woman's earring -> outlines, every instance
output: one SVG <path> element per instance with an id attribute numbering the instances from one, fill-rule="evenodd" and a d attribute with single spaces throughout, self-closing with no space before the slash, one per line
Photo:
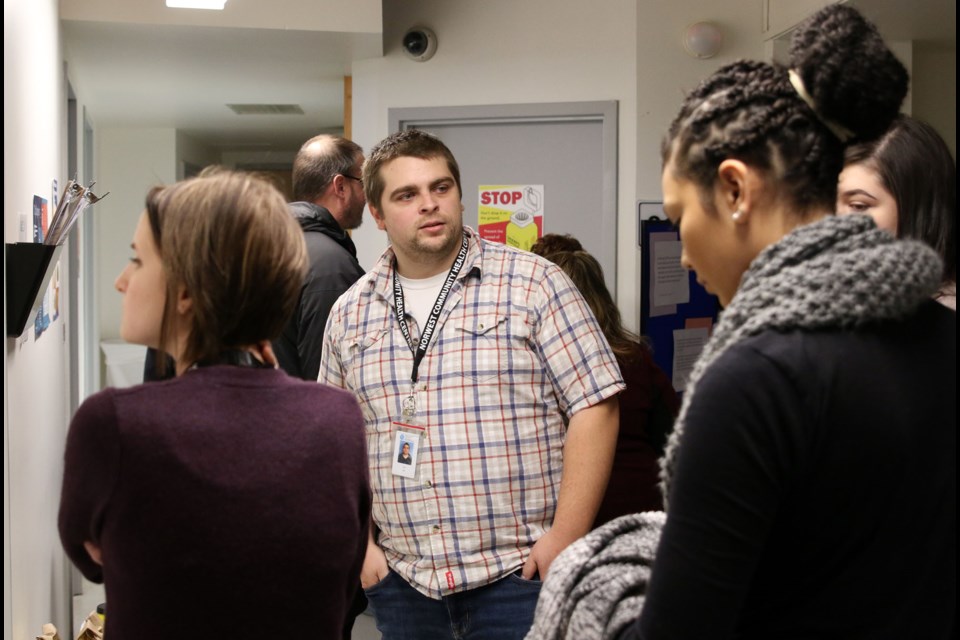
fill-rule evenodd
<path id="1" fill-rule="evenodd" d="M 737 221 L 742 217 L 743 213 L 741 209 L 736 209 L 731 215 L 732 220 L 736 222 Z"/>

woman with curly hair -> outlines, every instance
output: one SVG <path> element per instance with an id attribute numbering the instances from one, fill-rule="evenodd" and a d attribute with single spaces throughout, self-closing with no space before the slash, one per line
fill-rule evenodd
<path id="1" fill-rule="evenodd" d="M 679 227 L 683 262 L 726 307 L 691 375 L 663 463 L 666 514 L 624 516 L 577 541 L 555 560 L 540 598 L 532 638 L 670 638 L 953 638 L 956 608 L 956 314 L 930 299 L 941 283 L 942 262 L 933 250 L 918 241 L 897 241 L 865 215 L 835 216 L 836 189 L 846 143 L 880 137 L 894 120 L 907 89 L 908 75 L 870 24 L 849 5 L 831 5 L 800 26 L 791 48 L 791 69 L 760 62 L 735 62 L 720 69 L 689 94 L 663 143 L 664 212 Z"/>

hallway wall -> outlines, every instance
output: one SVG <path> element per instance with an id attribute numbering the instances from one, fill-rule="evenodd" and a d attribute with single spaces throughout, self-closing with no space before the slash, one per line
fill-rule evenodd
<path id="1" fill-rule="evenodd" d="M 61 290 L 60 316 L 36 342 L 29 323 L 25 343 L 7 337 L 4 367 L 4 448 L 5 532 L 4 638 L 34 638 L 46 622 L 56 623 L 64 637 L 70 636 L 68 566 L 58 540 L 56 525 L 69 397 L 66 289 Z M 33 194 L 51 199 L 51 180 L 58 178 L 61 190 L 66 181 L 66 152 L 65 145 L 66 97 L 57 0 L 11 0 L 4 3 L 4 225 L 6 243 L 18 241 L 18 212 L 31 216 Z M 61 283 L 69 283 L 67 252 L 61 255 Z"/>
<path id="2" fill-rule="evenodd" d="M 628 327 L 638 325 L 636 225 L 636 199 L 660 199 L 659 140 L 680 104 L 682 92 L 726 62 L 742 56 L 762 56 L 761 5 L 757 0 L 730 0 L 704 10 L 703 4 L 688 0 L 665 3 L 630 0 L 614 0 L 593 4 L 587 12 L 580 5 L 558 4 L 549 0 L 490 0 L 480 3 L 463 0 L 409 0 L 384 3 L 384 57 L 353 64 L 353 138 L 366 149 L 388 134 L 388 108 L 517 103 L 618 100 L 619 107 L 618 172 L 618 302 Z M 726 31 L 727 43 L 721 55 L 711 60 L 694 60 L 683 51 L 680 36 L 685 25 L 701 20 L 716 20 Z M 406 57 L 399 45 L 404 32 L 415 24 L 430 27 L 437 35 L 438 49 L 434 58 L 421 64 Z M 354 235 L 362 266 L 370 268 L 386 245 L 386 237 L 369 219 Z"/>
<path id="3" fill-rule="evenodd" d="M 718 67 L 740 57 L 763 58 L 762 0 L 733 0 L 709 4 L 687 0 L 606 0 L 588 8 L 545 0 L 383 0 L 384 57 L 357 62 L 353 69 L 353 136 L 367 150 L 388 133 L 388 108 L 514 103 L 616 100 L 619 105 L 618 174 L 618 298 L 626 324 L 637 329 L 639 301 L 637 287 L 636 200 L 660 198 L 660 141 L 685 92 Z M 30 327 L 26 341 L 8 339 L 4 370 L 4 640 L 35 637 L 43 622 L 56 622 L 64 639 L 70 637 L 68 568 L 55 531 L 64 439 L 69 417 L 69 306 L 62 301 L 61 316 L 37 342 Z M 66 183 L 64 58 L 58 0 L 4 0 L 4 218 L 6 242 L 17 241 L 17 213 L 30 214 L 33 194 L 50 198 L 51 179 Z M 172 129 L 97 128 L 98 187 L 113 194 L 95 209 L 98 308 L 97 327 L 103 338 L 117 337 L 120 303 L 112 282 L 129 255 L 129 242 L 149 185 L 176 180 L 181 160 L 204 163 L 207 153 Z M 917 115 L 951 128 L 955 147 L 955 50 L 917 48 L 916 60 L 928 61 L 940 71 L 916 77 Z M 724 32 L 724 45 L 718 57 L 700 61 L 685 54 L 680 39 L 684 27 L 696 21 L 715 21 Z M 401 34 L 416 24 L 434 29 L 440 46 L 434 59 L 420 64 L 405 57 L 400 46 Z M 386 245 L 386 236 L 369 220 L 354 235 L 363 265 L 369 268 Z M 106 14 L 115 10 L 115 3 L 99 0 L 93 4 Z M 62 283 L 70 283 L 67 255 L 62 254 Z M 64 3 L 79 12 L 83 0 Z M 84 87 L 73 86 L 81 105 Z M 241 160 L 233 155 L 221 159 L 228 164 Z"/>
<path id="4" fill-rule="evenodd" d="M 98 183 L 111 191 L 111 196 L 98 205 L 95 215 L 97 246 L 97 282 L 99 297 L 99 322 L 100 340 L 119 339 L 121 297 L 114 289 L 115 280 L 130 258 L 130 245 L 135 229 L 145 205 L 145 196 L 152 186 L 176 182 L 177 158 L 176 151 L 177 131 L 171 128 L 100 127 L 97 138 Z"/>

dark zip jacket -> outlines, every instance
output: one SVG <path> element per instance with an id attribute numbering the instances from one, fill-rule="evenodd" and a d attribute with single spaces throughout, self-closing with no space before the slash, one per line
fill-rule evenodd
<path id="1" fill-rule="evenodd" d="M 356 248 L 351 238 L 339 225 L 328 210 L 321 206 L 305 202 L 289 203 L 290 211 L 304 231 L 309 261 L 309 268 L 294 312 L 280 337 L 272 343 L 281 368 L 292 376 L 315 381 L 318 376 L 324 330 L 330 310 L 337 299 L 365 273 L 356 259 Z"/>

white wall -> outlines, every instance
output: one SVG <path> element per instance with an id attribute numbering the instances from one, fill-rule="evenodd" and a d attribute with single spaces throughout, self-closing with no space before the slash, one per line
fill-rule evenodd
<path id="1" fill-rule="evenodd" d="M 673 0 L 669 2 L 643 0 L 638 3 L 636 26 L 636 70 L 637 74 L 635 200 L 662 200 L 660 149 L 663 137 L 680 107 L 684 95 L 721 66 L 741 58 L 764 59 L 762 7 L 758 0 L 727 0 L 723 2 L 705 3 L 695 0 Z M 639 273 L 640 254 L 635 248 L 637 234 L 637 215 L 635 209 L 622 209 L 620 219 L 620 277 L 618 281 L 618 303 L 627 325 L 636 322 L 635 329 L 639 328 L 640 291 L 635 274 Z M 686 26 L 698 22 L 712 22 L 722 30 L 723 38 L 721 50 L 715 57 L 702 60 L 688 56 L 682 45 L 682 36 Z"/>
<path id="2" fill-rule="evenodd" d="M 250 165 L 268 167 L 284 165 L 291 167 L 299 148 L 294 148 L 289 150 L 247 151 L 225 151 L 221 153 L 219 161 L 223 166 L 234 168 Z"/>
<path id="3" fill-rule="evenodd" d="M 684 95 L 721 66 L 742 58 L 763 59 L 764 53 L 762 38 L 762 8 L 759 0 L 728 0 L 722 3 L 705 4 L 695 0 L 675 0 L 671 2 L 640 2 L 637 18 L 637 136 L 636 140 L 637 152 L 636 179 L 638 199 L 661 199 L 660 177 L 661 173 L 660 146 L 667 128 L 679 110 Z M 682 35 L 687 25 L 702 21 L 715 23 L 723 33 L 722 48 L 716 57 L 701 60 L 689 56 L 682 47 Z"/>
<path id="4" fill-rule="evenodd" d="M 919 42 L 914 45 L 912 88 L 914 97 L 913 102 L 913 115 L 931 124 L 941 134 L 956 159 L 956 48 Z"/>
<path id="5" fill-rule="evenodd" d="M 387 109 L 397 107 L 449 106 L 484 104 L 617 100 L 619 104 L 618 209 L 622 218 L 634 207 L 637 78 L 636 61 L 636 2 L 632 0 L 608 0 L 591 4 L 587 11 L 583 5 L 541 0 L 487 0 L 479 3 L 466 0 L 416 0 L 384 3 L 384 58 L 356 63 L 353 67 L 353 138 L 367 150 L 388 133 Z M 438 50 L 434 58 L 422 64 L 405 57 L 399 45 L 404 32 L 413 25 L 430 26 L 438 37 Z M 354 234 L 360 263 L 369 269 L 387 243 L 386 236 L 369 220 Z M 630 238 L 621 238 L 620 258 L 632 259 Z M 631 284 L 627 281 L 620 289 L 627 292 Z"/>
<path id="6" fill-rule="evenodd" d="M 68 346 L 65 341 L 68 305 L 61 299 L 60 319 L 36 342 L 28 325 L 29 338 L 21 345 L 8 337 L 4 367 L 4 476 L 5 499 L 4 638 L 34 638 L 46 622 L 56 623 L 64 637 L 70 637 L 68 567 L 58 539 L 56 526 L 69 395 L 66 381 Z M 51 181 L 56 178 L 62 188 L 66 181 L 65 142 L 66 99 L 57 0 L 4 0 L 4 226 L 6 242 L 17 241 L 17 212 L 31 214 L 33 194 L 51 198 Z M 62 282 L 68 282 L 67 255 L 61 258 Z"/>
<path id="7" fill-rule="evenodd" d="M 459 105 L 604 100 L 619 101 L 618 212 L 618 303 L 629 327 L 638 325 L 636 225 L 636 199 L 660 199 L 659 140 L 679 106 L 683 89 L 688 89 L 720 65 L 742 56 L 762 56 L 760 0 L 734 0 L 708 5 L 690 0 L 669 2 L 610 0 L 585 6 L 544 0 L 527 0 L 521 3 L 504 0 L 414 0 L 384 3 L 384 58 L 356 63 L 353 67 L 353 138 L 366 149 L 388 134 L 387 109 L 395 107 L 453 106 Z M 723 27 L 728 42 L 720 56 L 707 62 L 691 59 L 682 50 L 680 36 L 687 23 L 711 19 Z M 415 24 L 432 28 L 438 37 L 438 50 L 434 58 L 422 64 L 409 60 L 398 46 L 404 31 Z M 361 264 L 369 269 L 386 244 L 386 236 L 369 221 L 354 234 Z"/>
<path id="8" fill-rule="evenodd" d="M 144 209 L 145 197 L 150 186 L 175 183 L 177 160 L 176 130 L 167 128 L 101 128 L 97 130 L 98 188 L 111 192 L 109 196 L 96 206 L 95 221 L 97 248 L 97 282 L 100 307 L 100 340 L 119 339 L 121 299 L 114 289 L 114 281 L 131 256 L 129 246 L 140 215 Z"/>
<path id="9" fill-rule="evenodd" d="M 185 163 L 196 166 L 203 167 L 220 162 L 219 152 L 181 131 L 175 131 L 176 177 L 178 181 L 185 178 L 184 169 Z"/>
<path id="10" fill-rule="evenodd" d="M 96 271 L 97 294 L 99 302 L 99 340 L 119 339 L 121 298 L 114 288 L 115 279 L 130 257 L 129 247 L 135 227 L 144 208 L 145 197 L 151 186 L 175 183 L 183 160 L 201 166 L 218 163 L 229 165 L 242 161 L 271 161 L 290 163 L 295 152 L 236 152 L 222 155 L 188 135 L 171 128 L 145 128 L 99 127 L 96 135 L 97 188 L 111 194 L 96 207 L 95 220 L 97 250 Z"/>

